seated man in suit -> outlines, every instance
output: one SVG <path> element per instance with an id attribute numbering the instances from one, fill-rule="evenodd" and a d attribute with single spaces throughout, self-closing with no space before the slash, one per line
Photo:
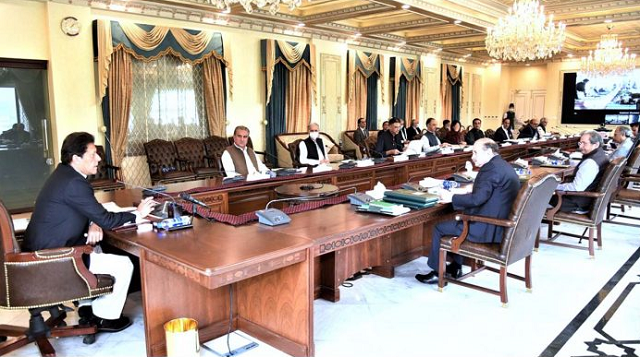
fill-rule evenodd
<path id="1" fill-rule="evenodd" d="M 465 141 L 468 145 L 472 145 L 478 140 L 485 137 L 484 133 L 481 129 L 481 119 L 477 118 L 474 118 L 472 124 L 473 124 L 473 128 L 466 133 L 465 137 Z"/>
<path id="2" fill-rule="evenodd" d="M 632 137 L 632 132 L 630 128 L 626 126 L 619 126 L 614 130 L 613 142 L 617 143 L 617 148 L 613 151 L 609 157 L 610 161 L 620 157 L 628 158 L 630 154 L 633 150 L 634 143 L 634 139 Z"/>
<path id="3" fill-rule="evenodd" d="M 547 133 L 546 128 L 548 124 L 548 121 L 546 117 L 542 117 L 540 120 L 539 124 L 537 130 L 538 128 L 539 137 L 541 138 Z"/>
<path id="4" fill-rule="evenodd" d="M 540 136 L 538 130 L 539 123 L 537 119 L 530 119 L 528 124 L 522 129 L 518 137 L 519 139 L 522 138 L 540 139 Z"/>
<path id="5" fill-rule="evenodd" d="M 402 138 L 400 135 L 400 130 L 401 124 L 399 119 L 394 118 L 389 121 L 389 129 L 378 136 L 375 150 L 384 157 L 392 155 L 397 155 L 401 153 L 404 149 L 404 145 L 402 142 Z"/>
<path id="6" fill-rule="evenodd" d="M 418 126 L 419 122 L 418 119 L 412 119 L 411 121 L 411 125 L 407 130 L 407 139 L 410 140 L 414 140 L 416 136 L 420 135 L 421 134 L 421 130 Z"/>
<path id="7" fill-rule="evenodd" d="M 499 154 L 499 146 L 492 140 L 485 137 L 476 141 L 473 146 L 472 161 L 480 169 L 474 182 L 472 192 L 467 194 L 453 194 L 446 190 L 441 190 L 441 199 L 446 202 L 451 202 L 455 210 L 462 210 L 465 214 L 482 216 L 503 219 L 507 218 L 520 188 L 520 183 L 517 175 L 511 165 L 501 158 Z M 463 223 L 459 221 L 446 221 L 436 225 L 433 231 L 431 248 L 427 265 L 433 270 L 427 274 L 418 274 L 414 277 L 422 283 L 433 284 L 437 283 L 439 260 L 440 241 L 443 236 L 456 236 L 462 233 Z M 492 224 L 472 222 L 469 227 L 468 241 L 476 243 L 501 243 L 504 228 Z M 462 257 L 453 254 L 454 262 L 447 266 L 447 273 L 456 278 L 461 274 Z"/>
<path id="8" fill-rule="evenodd" d="M 299 144 L 299 160 L 301 164 L 315 165 L 324 164 L 328 164 L 329 160 L 322 140 L 319 136 L 319 125 L 316 123 L 312 123 L 308 125 L 309 132 L 309 136 Z"/>
<path id="9" fill-rule="evenodd" d="M 249 129 L 245 126 L 237 126 L 234 130 L 234 134 L 233 138 L 234 144 L 227 147 L 223 153 L 221 158 L 222 166 L 227 177 L 232 177 L 240 175 L 247 176 L 260 172 L 260 173 L 269 171 L 262 161 L 258 159 L 254 151 L 250 148 L 247 145 L 250 133 Z"/>
<path id="10" fill-rule="evenodd" d="M 118 213 L 110 213 L 96 200 L 92 186 L 87 180 L 87 176 L 96 174 L 100 157 L 96 152 L 93 135 L 82 132 L 77 132 L 66 136 L 61 149 L 61 162 L 47 180 L 37 198 L 34 210 L 25 234 L 24 251 L 36 251 L 41 249 L 69 247 L 87 244 L 96 245 L 103 239 L 103 229 L 111 229 L 147 216 L 155 204 L 151 197 L 144 199 L 133 213 L 124 212 Z M 99 330 L 105 332 L 119 332 L 132 324 L 129 318 L 122 315 L 134 266 L 128 257 L 103 253 L 98 245 L 85 262 L 92 273 L 112 275 L 115 279 L 113 293 L 96 298 L 89 306 L 82 302 L 78 312 L 83 323 L 96 324 Z"/>
<path id="11" fill-rule="evenodd" d="M 369 132 L 366 128 L 366 122 L 365 118 L 359 118 L 357 122 L 358 127 L 355 131 L 354 134 L 354 140 L 356 144 L 366 146 L 365 140 L 369 137 Z"/>
<path id="12" fill-rule="evenodd" d="M 509 118 L 504 118 L 502 121 L 502 126 L 497 129 L 496 130 L 494 134 L 493 139 L 496 143 L 501 143 L 509 139 L 513 139 L 513 137 L 510 129 L 511 121 Z"/>
<path id="13" fill-rule="evenodd" d="M 399 120 L 400 124 L 400 129 L 399 134 L 401 138 L 401 142 L 404 144 L 405 142 L 409 140 L 408 137 L 407 130 L 406 128 L 404 119 L 400 118 L 396 118 L 394 119 Z"/>
<path id="14" fill-rule="evenodd" d="M 582 159 L 576 167 L 572 180 L 559 184 L 556 190 L 565 191 L 594 191 L 598 186 L 605 170 L 608 165 L 609 160 L 602 147 L 603 143 L 602 138 L 598 132 L 591 130 L 583 132 L 578 143 L 580 152 L 582 153 Z M 589 209 L 593 200 L 587 197 L 563 196 L 560 211 L 567 212 L 586 213 Z M 555 207 L 559 198 L 555 195 L 551 199 L 550 204 Z"/>
<path id="15" fill-rule="evenodd" d="M 378 138 L 382 133 L 387 131 L 389 127 L 389 121 L 384 121 L 382 124 L 382 129 L 378 131 Z"/>

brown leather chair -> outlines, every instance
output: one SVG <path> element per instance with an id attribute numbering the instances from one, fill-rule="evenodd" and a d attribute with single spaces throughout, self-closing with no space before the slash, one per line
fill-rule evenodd
<path id="1" fill-rule="evenodd" d="M 602 247 L 602 237 L 601 226 L 608 204 L 616 191 L 620 177 L 625 165 L 626 158 L 618 158 L 609 163 L 605 171 L 597 188 L 594 192 L 574 191 L 555 191 L 559 199 L 555 207 L 548 210 L 545 215 L 545 219 L 549 224 L 547 240 L 540 240 L 540 242 L 561 246 L 579 249 L 588 249 L 590 258 L 594 258 L 594 230 L 597 230 L 597 242 L 600 250 Z M 588 213 L 583 214 L 571 212 L 563 212 L 559 211 L 564 196 L 576 196 L 593 198 L 594 200 Z M 585 230 L 582 235 L 559 231 L 553 229 L 555 223 L 561 223 L 561 222 L 574 224 L 584 226 Z M 587 230 L 589 231 L 588 244 L 588 248 L 578 245 L 555 242 L 555 239 L 562 235 L 581 239 L 578 244 L 582 241 Z"/>
<path id="2" fill-rule="evenodd" d="M 495 133 L 496 132 L 492 129 L 488 129 L 484 131 L 485 137 L 488 138 L 493 139 L 493 137 Z"/>
<path id="3" fill-rule="evenodd" d="M 625 206 L 636 207 L 640 207 L 640 190 L 639 190 L 633 186 L 640 182 L 640 175 L 638 175 L 638 170 L 640 166 L 640 147 L 633 150 L 633 152 L 625 168 L 619 184 L 613 197 L 607 208 L 606 218 L 605 222 L 635 227 L 640 227 L 640 225 L 625 222 L 619 220 L 615 222 L 615 218 L 623 218 L 635 220 L 639 218 L 624 214 Z M 620 213 L 613 213 L 610 211 L 614 208 L 620 209 Z"/>
<path id="4" fill-rule="evenodd" d="M 205 148 L 202 140 L 188 137 L 184 137 L 174 142 L 178 157 L 181 162 L 185 162 L 187 170 L 188 170 L 194 173 L 198 179 L 211 177 L 219 175 L 219 170 L 214 167 L 209 167 L 208 161 L 206 158 Z"/>
<path id="5" fill-rule="evenodd" d="M 93 275 L 85 266 L 82 260 L 82 255 L 91 253 L 93 249 L 88 245 L 65 248 L 49 249 L 25 253 L 21 252 L 16 240 L 11 217 L 4 205 L 0 200 L 0 257 L 2 265 L 1 275 L 4 282 L 0 287 L 0 309 L 28 309 L 31 315 L 28 329 L 18 326 L 0 325 L 0 336 L 5 336 L 9 338 L 0 344 L 0 356 L 35 341 L 43 356 L 55 356 L 55 351 L 47 338 L 86 335 L 84 342 L 90 344 L 95 340 L 96 326 L 65 326 L 66 311 L 59 306 L 64 303 L 101 296 L 112 292 L 114 279 L 109 275 Z M 45 321 L 42 315 L 47 310 L 51 316 Z"/>
<path id="6" fill-rule="evenodd" d="M 122 180 L 120 168 L 112 165 L 107 162 L 104 147 L 97 144 L 96 149 L 96 153 L 100 156 L 101 160 L 98 165 L 97 171 L 96 175 L 89 176 L 88 179 L 94 190 L 99 190 L 108 191 L 121 189 L 125 189 L 125 184 L 121 182 Z"/>
<path id="7" fill-rule="evenodd" d="M 181 167 L 186 166 L 186 161 L 179 159 L 175 148 L 172 142 L 160 139 L 155 139 L 144 144 L 152 184 L 163 182 L 173 182 L 191 180 L 195 179 L 196 175 Z"/>
<path id="8" fill-rule="evenodd" d="M 499 219 L 461 214 L 456 215 L 456 220 L 461 220 L 464 224 L 463 231 L 459 237 L 448 237 L 441 240 L 439 275 L 439 289 L 443 288 L 446 281 L 452 283 L 497 295 L 499 295 L 502 303 L 507 304 L 508 300 L 507 296 L 506 281 L 507 276 L 524 281 L 527 289 L 531 289 L 531 256 L 536 239 L 539 232 L 540 224 L 549 200 L 559 182 L 558 178 L 552 174 L 542 176 L 535 176 L 525 183 L 520 190 L 507 219 Z M 470 222 L 482 222 L 505 227 L 502 242 L 494 244 L 485 244 L 466 241 L 468 229 Z M 457 279 L 451 279 L 444 276 L 447 251 L 481 262 L 480 267 L 474 266 L 471 272 Z M 500 273 L 499 290 L 494 290 L 468 283 L 462 280 L 469 276 L 473 276 L 484 269 Z M 508 273 L 506 267 L 525 258 L 525 276 L 523 277 Z M 489 262 L 499 266 L 499 270 L 493 267 L 485 266 L 483 262 Z"/>
<path id="9" fill-rule="evenodd" d="M 221 157 L 224 151 L 229 145 L 227 138 L 216 136 L 211 136 L 203 140 L 206 152 L 206 158 L 210 167 L 215 167 L 219 172 L 223 170 L 222 166 L 220 162 Z"/>

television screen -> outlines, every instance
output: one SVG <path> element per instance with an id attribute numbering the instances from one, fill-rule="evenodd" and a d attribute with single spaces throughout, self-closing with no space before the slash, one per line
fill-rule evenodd
<path id="1" fill-rule="evenodd" d="M 621 125 L 637 122 L 640 111 L 640 69 L 636 69 L 626 76 L 588 76 L 581 72 L 564 74 L 562 109 L 562 123 L 579 124 L 603 124 Z"/>

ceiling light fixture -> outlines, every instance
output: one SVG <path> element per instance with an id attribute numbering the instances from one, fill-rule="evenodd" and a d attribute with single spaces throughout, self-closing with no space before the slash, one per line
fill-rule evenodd
<path id="1" fill-rule="evenodd" d="M 586 72 L 587 76 L 594 77 L 612 75 L 625 75 L 635 69 L 635 64 L 636 54 L 628 54 L 628 48 L 623 48 L 617 34 L 608 33 L 603 35 L 595 50 L 590 50 L 588 57 L 581 57 L 581 71 Z M 607 25 L 609 32 L 613 27 L 613 25 Z"/>
<path id="2" fill-rule="evenodd" d="M 403 4 L 405 5 L 402 5 L 402 9 L 406 10 L 410 9 L 411 6 L 407 4 Z"/>
<path id="3" fill-rule="evenodd" d="M 297 27 L 305 27 L 305 23 L 301 23 L 303 22 L 299 23 L 298 22 Z"/>
<path id="4" fill-rule="evenodd" d="M 540 5 L 538 0 L 516 0 L 506 17 L 500 19 L 495 27 L 488 29 L 485 42 L 487 51 L 490 56 L 498 59 L 520 61 L 533 60 L 551 57 L 560 51 L 565 39 L 565 23 L 553 24 L 553 15 L 545 16 L 544 7 Z"/>
<path id="5" fill-rule="evenodd" d="M 253 13 L 253 6 L 260 8 L 267 6 L 270 13 L 274 15 L 279 11 L 280 4 L 287 5 L 291 11 L 298 7 L 302 4 L 302 0 L 206 0 L 206 1 L 220 9 L 230 12 L 232 5 L 237 4 L 242 5 L 247 13 Z"/>
<path id="6" fill-rule="evenodd" d="M 457 25 L 463 22 L 460 20 L 455 20 L 453 23 Z"/>

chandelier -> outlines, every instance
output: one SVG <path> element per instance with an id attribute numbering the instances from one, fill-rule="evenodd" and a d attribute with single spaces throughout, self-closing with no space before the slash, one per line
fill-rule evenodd
<path id="1" fill-rule="evenodd" d="M 540 5 L 538 0 L 516 0 L 506 17 L 500 19 L 495 27 L 488 29 L 485 43 L 487 51 L 491 57 L 504 60 L 522 61 L 540 59 L 550 57 L 561 50 L 565 37 L 565 24 L 559 22 L 557 26 L 553 23 L 553 15 L 545 16 L 543 11 L 544 7 Z"/>
<path id="2" fill-rule="evenodd" d="M 622 48 L 622 44 L 618 39 L 618 35 L 609 33 L 603 35 L 595 50 L 590 51 L 588 57 L 581 57 L 581 71 L 586 73 L 587 76 L 592 77 L 611 75 L 624 75 L 635 69 L 635 62 L 636 54 L 628 54 L 628 48 Z M 613 26 L 608 26 L 609 32 Z"/>
<path id="3" fill-rule="evenodd" d="M 257 8 L 269 7 L 269 11 L 273 16 L 278 12 L 280 3 L 287 5 L 291 11 L 302 4 L 302 0 L 208 0 L 210 3 L 220 9 L 224 9 L 230 11 L 231 6 L 235 4 L 241 4 L 244 8 L 247 13 L 252 13 L 254 4 Z"/>

